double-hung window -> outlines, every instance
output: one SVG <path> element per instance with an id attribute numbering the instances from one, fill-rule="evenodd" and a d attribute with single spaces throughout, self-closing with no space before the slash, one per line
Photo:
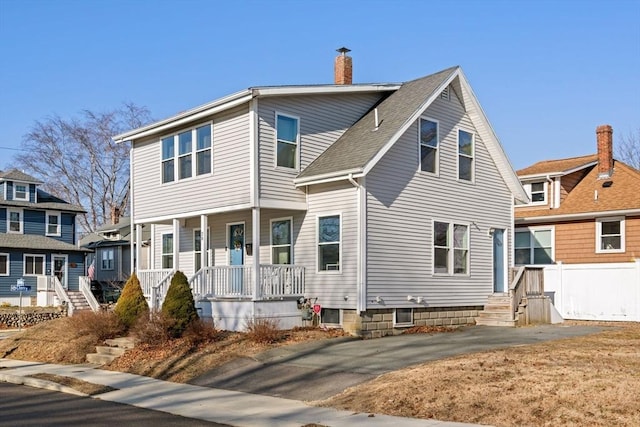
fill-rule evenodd
<path id="1" fill-rule="evenodd" d="M 297 118 L 280 114 L 276 114 L 276 166 L 280 167 L 296 169 L 297 167 L 299 136 L 299 119 Z"/>
<path id="2" fill-rule="evenodd" d="M 292 264 L 292 220 L 288 218 L 286 219 L 276 219 L 271 221 L 271 246 L 272 250 L 271 259 L 272 264 Z"/>
<path id="3" fill-rule="evenodd" d="M 341 234 L 341 219 L 340 215 L 331 215 L 329 216 L 322 216 L 318 218 L 318 271 L 325 271 L 340 270 Z"/>
<path id="4" fill-rule="evenodd" d="M 438 165 L 438 141 L 439 137 L 438 132 L 438 123 L 435 121 L 424 119 L 419 119 L 420 165 L 421 170 L 426 172 L 437 173 Z"/>
<path id="5" fill-rule="evenodd" d="M 45 256 L 43 255 L 38 255 L 24 254 L 24 276 L 42 275 L 44 274 Z"/>
<path id="6" fill-rule="evenodd" d="M 17 200 L 28 201 L 29 199 L 28 185 L 24 184 L 19 184 L 15 183 L 13 188 L 14 188 L 13 200 Z"/>
<path id="7" fill-rule="evenodd" d="M 9 254 L 7 253 L 0 253 L 0 276 L 8 276 L 9 274 L 9 266 L 10 268 L 9 259 Z"/>
<path id="8" fill-rule="evenodd" d="M 162 235 L 162 246 L 161 259 L 163 269 L 173 269 L 173 233 L 166 233 Z"/>
<path id="9" fill-rule="evenodd" d="M 46 236 L 61 236 L 61 217 L 60 213 L 46 212 Z"/>
<path id="10" fill-rule="evenodd" d="M 202 252 L 202 236 L 201 229 L 194 229 L 194 262 L 195 272 L 199 271 L 202 267 L 202 260 L 201 256 Z M 210 249 L 211 241 L 210 235 L 210 231 L 208 228 L 207 237 L 207 249 Z"/>
<path id="11" fill-rule="evenodd" d="M 473 181 L 474 156 L 474 134 L 460 129 L 458 131 L 458 177 L 460 180 Z"/>
<path id="12" fill-rule="evenodd" d="M 616 218 L 600 218 L 596 219 L 596 253 L 620 253 L 625 251 L 625 221 L 623 217 Z"/>
<path id="13" fill-rule="evenodd" d="M 10 210 L 10 208 L 7 212 L 7 232 L 10 233 L 19 233 L 19 234 L 23 233 L 23 214 L 22 210 Z"/>
<path id="14" fill-rule="evenodd" d="M 101 269 L 104 270 L 113 270 L 114 268 L 114 249 L 112 248 L 106 248 L 101 250 Z"/>
<path id="15" fill-rule="evenodd" d="M 433 274 L 469 274 L 469 229 L 468 225 L 434 221 L 433 232 Z"/>
<path id="16" fill-rule="evenodd" d="M 553 243 L 553 228 L 534 228 L 530 229 L 520 229 L 515 232 L 515 265 L 540 264 L 549 264 L 553 263 L 554 256 Z"/>
<path id="17" fill-rule="evenodd" d="M 212 169 L 212 125 L 208 124 L 199 127 L 166 137 L 161 140 L 162 150 L 162 183 L 166 183 L 211 173 Z"/>

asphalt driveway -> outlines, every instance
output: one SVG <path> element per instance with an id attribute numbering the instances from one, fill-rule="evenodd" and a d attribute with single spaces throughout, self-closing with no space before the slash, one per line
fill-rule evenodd
<path id="1" fill-rule="evenodd" d="M 560 324 L 513 328 L 474 326 L 462 327 L 453 332 L 430 334 L 412 334 L 365 340 L 345 337 L 304 343 L 271 350 L 263 353 L 254 358 L 243 358 L 237 359 L 204 374 L 190 382 L 190 384 L 307 401 L 323 399 L 338 393 L 349 387 L 367 381 L 385 373 L 421 363 L 459 355 L 591 334 L 601 331 L 606 327 L 588 326 L 566 326 Z"/>

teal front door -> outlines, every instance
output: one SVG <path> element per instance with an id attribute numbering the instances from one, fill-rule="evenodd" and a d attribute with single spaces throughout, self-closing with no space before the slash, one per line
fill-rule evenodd
<path id="1" fill-rule="evenodd" d="M 244 224 L 231 224 L 229 227 L 229 265 L 231 266 L 229 275 L 230 290 L 232 294 L 242 294 L 244 277 L 242 265 L 244 265 Z"/>
<path id="2" fill-rule="evenodd" d="M 494 229 L 493 234 L 493 272 L 494 292 L 499 293 L 505 292 L 505 283 L 504 276 L 505 278 L 504 249 L 504 229 Z"/>

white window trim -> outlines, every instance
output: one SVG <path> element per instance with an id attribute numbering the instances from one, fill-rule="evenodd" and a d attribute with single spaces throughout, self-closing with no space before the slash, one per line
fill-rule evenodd
<path id="1" fill-rule="evenodd" d="M 322 309 L 338 310 L 339 318 L 339 323 L 329 323 L 325 322 L 323 318 L 320 319 L 322 324 L 329 327 L 336 327 L 342 325 L 343 321 L 343 311 L 339 309 L 335 308 L 327 307 Z"/>
<path id="2" fill-rule="evenodd" d="M 471 183 L 471 184 L 475 183 L 476 152 L 476 132 L 460 127 L 456 127 L 456 175 L 457 181 L 462 182 Z M 459 144 L 460 131 L 463 131 L 472 135 L 472 152 L 471 157 L 465 154 L 461 154 Z M 461 179 L 460 176 L 460 156 L 471 158 L 471 180 Z"/>
<path id="3" fill-rule="evenodd" d="M 432 236 L 430 246 L 431 244 L 431 275 L 445 277 L 453 276 L 460 277 L 469 277 L 471 274 L 471 224 L 463 221 L 446 220 L 438 219 L 432 219 L 431 226 Z M 448 224 L 448 239 L 447 246 L 448 250 L 447 260 L 448 268 L 446 273 L 435 272 L 435 250 L 436 248 L 434 240 L 435 236 L 435 222 L 445 223 Z M 454 225 L 459 225 L 467 227 L 467 241 L 468 245 L 467 250 L 467 273 L 454 273 L 455 252 L 454 241 L 453 242 Z"/>
<path id="4" fill-rule="evenodd" d="M 0 256 L 6 256 L 6 274 L 0 272 L 0 276 L 9 276 L 10 274 L 10 254 L 8 253 L 0 253 Z"/>
<path id="5" fill-rule="evenodd" d="M 213 147 L 214 143 L 213 138 L 213 121 L 207 121 L 178 132 L 162 135 L 158 140 L 160 148 L 159 152 L 160 174 L 160 179 L 161 185 L 170 185 L 195 179 L 206 176 L 211 176 L 213 173 Z M 210 126 L 211 138 L 211 145 L 208 149 L 211 150 L 210 163 L 210 172 L 197 175 L 197 154 L 207 150 L 207 149 L 197 150 L 197 129 L 208 125 Z M 190 131 L 192 135 L 191 150 L 191 154 L 179 154 L 179 135 Z M 187 155 L 191 155 L 191 167 L 192 171 L 191 176 L 184 178 L 179 178 L 179 159 Z M 168 138 L 173 138 L 174 157 L 163 159 L 163 140 Z M 163 163 L 173 159 L 173 181 L 163 182 Z"/>
<path id="6" fill-rule="evenodd" d="M 26 262 L 26 258 L 28 257 L 41 258 L 42 260 L 43 270 L 42 274 L 43 276 L 46 272 L 46 256 L 42 254 L 30 254 L 27 253 L 23 254 L 23 275 L 25 276 L 34 277 L 32 276 L 37 276 L 40 274 L 32 273 L 27 273 L 26 270 L 27 263 Z"/>
<path id="7" fill-rule="evenodd" d="M 286 220 L 290 221 L 290 227 L 289 233 L 290 237 L 290 241 L 289 245 L 277 245 L 274 247 L 282 247 L 289 246 L 290 252 L 290 264 L 293 265 L 294 263 L 294 254 L 293 247 L 294 249 L 293 240 L 293 216 L 285 217 L 271 219 L 269 228 L 270 244 L 270 263 L 275 265 L 273 258 L 273 247 L 274 249 L 273 240 L 273 233 L 272 226 L 274 222 L 282 221 L 286 221 Z"/>
<path id="8" fill-rule="evenodd" d="M 551 230 L 551 251 L 552 263 L 555 263 L 556 258 L 555 253 L 555 226 L 551 225 L 546 225 L 542 226 L 520 227 L 515 229 L 514 232 L 513 248 L 514 262 L 515 263 L 516 240 L 515 235 L 518 232 L 528 232 L 530 236 L 529 247 L 530 254 L 529 255 L 529 263 L 523 265 L 525 266 L 532 266 L 551 265 L 549 264 L 532 264 L 532 260 L 533 252 L 530 250 L 534 247 L 531 244 L 531 238 L 532 232 L 537 231 L 542 231 Z M 523 264 L 514 264 L 517 265 L 521 265 Z"/>
<path id="9" fill-rule="evenodd" d="M 418 122 L 418 169 L 419 173 L 421 173 L 435 176 L 439 176 L 439 161 L 441 148 L 440 145 L 440 121 L 426 116 L 421 116 Z M 425 120 L 433 122 L 436 124 L 436 137 L 437 145 L 435 148 L 436 153 L 435 158 L 435 171 L 431 172 L 422 170 L 422 160 L 421 149 L 422 145 L 421 136 L 421 128 L 420 124 L 421 120 Z"/>
<path id="10" fill-rule="evenodd" d="M 393 326 L 396 327 L 409 327 L 414 326 L 414 312 L 413 308 L 408 308 L 404 307 L 406 308 L 398 308 L 394 309 L 393 314 L 394 314 L 393 319 Z M 411 312 L 411 321 L 409 322 L 397 322 L 397 310 L 400 310 L 398 309 L 410 310 Z"/>
<path id="11" fill-rule="evenodd" d="M 48 236 L 61 236 L 61 212 L 46 211 L 45 214 L 45 235 Z M 52 216 L 56 216 L 58 220 L 57 225 L 57 232 L 55 233 L 50 233 L 49 230 L 49 217 Z"/>
<path id="12" fill-rule="evenodd" d="M 172 258 L 172 265 L 171 270 L 175 264 L 175 259 L 173 259 L 174 251 L 173 252 L 173 247 L 175 244 L 175 237 L 173 231 L 169 231 L 171 232 L 162 232 L 161 234 L 160 245 L 160 269 L 164 269 L 169 267 L 164 267 L 164 257 L 170 255 Z M 166 235 L 171 235 L 172 237 L 172 249 L 170 253 L 165 253 L 164 250 L 164 236 Z"/>
<path id="13" fill-rule="evenodd" d="M 200 243 L 201 245 L 201 250 L 197 251 L 195 246 L 196 240 L 196 233 L 202 229 L 199 227 L 193 229 L 192 237 L 193 247 L 193 251 L 194 273 L 198 271 L 197 266 L 197 262 L 200 258 L 201 253 L 203 248 L 202 247 L 202 235 Z M 206 251 L 208 259 L 211 248 L 211 234 L 210 227 L 207 227 L 207 247 Z"/>
<path id="14" fill-rule="evenodd" d="M 14 181 L 12 186 L 13 190 L 13 200 L 18 201 L 29 201 L 30 197 L 30 188 L 29 184 Z M 16 192 L 17 194 L 17 186 L 22 186 L 26 187 L 25 192 L 25 197 L 23 198 L 18 198 Z"/>
<path id="15" fill-rule="evenodd" d="M 318 274 L 341 275 L 343 274 L 344 267 L 343 256 L 343 228 L 344 228 L 342 212 L 334 212 L 330 213 L 324 213 L 316 215 L 315 233 L 315 247 L 316 271 Z M 319 255 L 319 248 L 320 244 L 319 239 L 319 222 L 320 218 L 329 217 L 332 216 L 338 216 L 340 223 L 339 257 L 338 270 L 320 270 Z"/>
<path id="16" fill-rule="evenodd" d="M 537 180 L 535 181 L 530 181 L 523 184 L 525 190 L 531 201 L 525 206 L 536 206 L 547 205 L 549 200 L 549 192 L 548 181 L 544 180 L 545 181 Z M 537 202 L 532 201 L 532 184 L 535 184 L 543 182 L 544 200 Z"/>
<path id="17" fill-rule="evenodd" d="M 101 271 L 113 271 L 115 267 L 115 249 L 113 248 L 101 248 L 100 252 L 101 254 L 100 261 Z M 108 257 L 106 260 L 108 265 L 108 261 L 111 261 L 111 266 L 110 268 L 107 264 L 107 267 L 105 267 L 104 262 L 105 261 L 104 254 L 108 254 L 109 252 L 112 255 L 110 259 Z"/>
<path id="18" fill-rule="evenodd" d="M 7 232 L 7 233 L 14 234 L 23 234 L 24 232 L 24 212 L 22 209 L 8 208 L 6 212 Z M 20 218 L 19 225 L 20 223 L 20 230 L 18 231 L 13 231 L 10 229 L 11 223 L 10 214 L 16 212 L 19 214 Z"/>
<path id="19" fill-rule="evenodd" d="M 275 112 L 274 131 L 274 168 L 278 170 L 286 171 L 291 172 L 295 172 L 299 171 L 300 167 L 301 159 L 301 139 L 300 128 L 301 120 L 299 116 L 288 114 L 277 111 Z M 287 167 L 278 165 L 278 154 L 277 150 L 278 142 L 278 134 L 277 130 L 278 120 L 278 116 L 294 119 L 297 121 L 296 144 L 296 151 L 295 166 L 292 168 Z M 291 143 L 288 141 L 283 141 L 286 143 Z"/>
<path id="20" fill-rule="evenodd" d="M 616 217 L 610 217 L 596 218 L 595 224 L 596 228 L 596 240 L 595 245 L 596 253 L 623 253 L 626 251 L 625 240 L 626 230 L 625 221 L 625 217 L 621 216 Z M 602 227 L 602 222 L 614 222 L 619 220 L 620 224 L 620 249 L 601 249 Z"/>

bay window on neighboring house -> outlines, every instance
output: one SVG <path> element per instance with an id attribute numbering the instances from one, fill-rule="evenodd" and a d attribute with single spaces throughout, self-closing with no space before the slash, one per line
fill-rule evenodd
<path id="1" fill-rule="evenodd" d="M 460 180 L 473 181 L 474 159 L 474 134 L 460 129 L 458 131 L 458 179 Z"/>
<path id="2" fill-rule="evenodd" d="M 317 248 L 318 254 L 318 271 L 338 271 L 342 268 L 340 267 L 341 249 L 341 215 L 322 216 L 318 217 L 318 244 Z"/>
<path id="3" fill-rule="evenodd" d="M 299 142 L 299 119 L 295 117 L 281 114 L 276 114 L 276 167 L 280 167 L 294 169 L 298 169 L 298 160 L 299 152 L 298 148 Z"/>
<path id="4" fill-rule="evenodd" d="M 7 209 L 7 232 L 12 233 L 23 234 L 23 211 L 18 209 L 12 210 L 14 209 Z"/>
<path id="5" fill-rule="evenodd" d="M 445 222 L 433 221 L 433 274 L 453 275 L 469 274 L 469 227 L 465 224 L 457 224 Z"/>
<path id="6" fill-rule="evenodd" d="M 284 218 L 271 220 L 271 264 L 292 264 L 292 218 Z"/>
<path id="7" fill-rule="evenodd" d="M 24 254 L 24 276 L 43 275 L 44 273 L 45 267 L 45 256 L 43 255 Z"/>
<path id="8" fill-rule="evenodd" d="M 104 270 L 113 270 L 114 268 L 114 249 L 112 248 L 101 249 L 101 269 Z"/>
<path id="9" fill-rule="evenodd" d="M 515 265 L 542 264 L 552 264 L 554 261 L 554 228 L 544 227 L 546 228 L 537 228 L 517 229 L 515 232 Z"/>
<path id="10" fill-rule="evenodd" d="M 163 233 L 161 239 L 162 243 L 161 260 L 162 269 L 173 269 L 173 233 Z"/>
<path id="11" fill-rule="evenodd" d="M 162 183 L 167 183 L 202 175 L 211 173 L 212 169 L 212 124 L 208 124 L 176 134 L 161 139 L 161 169 Z"/>
<path id="12" fill-rule="evenodd" d="M 61 214 L 57 213 L 47 212 L 46 215 L 46 236 L 61 236 Z"/>
<path id="13" fill-rule="evenodd" d="M 420 161 L 420 170 L 436 174 L 438 173 L 438 143 L 439 139 L 438 128 L 438 123 L 437 121 L 420 118 L 419 123 L 419 139 Z"/>
<path id="14" fill-rule="evenodd" d="M 596 253 L 620 253 L 625 252 L 625 221 L 624 217 L 617 217 L 613 218 L 600 218 L 596 219 Z"/>

